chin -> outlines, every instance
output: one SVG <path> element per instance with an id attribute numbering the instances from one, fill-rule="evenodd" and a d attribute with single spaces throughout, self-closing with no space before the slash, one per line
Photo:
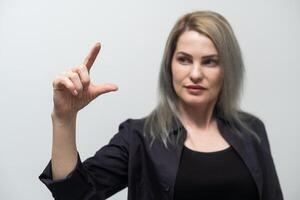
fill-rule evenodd
<path id="1" fill-rule="evenodd" d="M 182 99 L 181 102 L 186 105 L 189 106 L 198 106 L 207 105 L 209 101 L 205 99 L 188 98 L 187 98 L 186 99 Z"/>

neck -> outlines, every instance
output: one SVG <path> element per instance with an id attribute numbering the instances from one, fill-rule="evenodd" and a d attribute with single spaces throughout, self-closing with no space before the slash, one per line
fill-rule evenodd
<path id="1" fill-rule="evenodd" d="M 188 105 L 180 101 L 179 106 L 179 111 L 180 119 L 186 128 L 197 129 L 207 129 L 211 124 L 214 120 L 213 112 L 214 110 L 215 102 L 209 104 L 193 106 L 194 105 Z"/>

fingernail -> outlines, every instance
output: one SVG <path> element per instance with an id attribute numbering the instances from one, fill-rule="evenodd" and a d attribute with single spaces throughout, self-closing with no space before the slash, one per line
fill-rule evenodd
<path id="1" fill-rule="evenodd" d="M 75 90 L 73 91 L 76 96 L 78 95 L 78 92 Z"/>

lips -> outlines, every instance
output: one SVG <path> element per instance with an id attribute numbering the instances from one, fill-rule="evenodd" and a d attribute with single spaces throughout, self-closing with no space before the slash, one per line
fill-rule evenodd
<path id="1" fill-rule="evenodd" d="M 206 89 L 206 88 L 200 85 L 187 85 L 186 88 L 191 89 L 196 89 L 201 90 L 202 88 L 202 90 Z"/>

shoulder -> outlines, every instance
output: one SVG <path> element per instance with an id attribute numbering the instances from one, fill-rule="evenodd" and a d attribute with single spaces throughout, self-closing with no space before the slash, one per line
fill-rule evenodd
<path id="1" fill-rule="evenodd" d="M 125 120 L 118 124 L 120 125 L 119 126 L 117 132 L 113 135 L 109 142 L 111 144 L 118 146 L 122 146 L 126 148 L 128 148 L 132 143 L 136 143 L 138 140 L 137 141 L 137 136 L 141 136 L 143 132 L 143 130 L 144 118 L 138 119 L 128 118 Z"/>
<path id="2" fill-rule="evenodd" d="M 266 128 L 264 123 L 262 119 L 261 121 L 261 118 L 255 115 L 248 112 L 242 111 L 240 111 L 239 114 L 240 119 L 245 123 L 246 123 L 249 128 L 256 133 L 256 135 L 260 138 L 261 142 L 265 143 L 269 143 L 268 140 L 268 138 Z"/>
<path id="3" fill-rule="evenodd" d="M 126 140 L 131 139 L 133 138 L 131 137 L 142 136 L 143 134 L 145 119 L 147 118 L 127 118 L 127 119 L 120 123 L 119 126 L 118 131 L 118 135 L 120 135 L 126 139 Z"/>
<path id="4" fill-rule="evenodd" d="M 127 118 L 127 119 L 119 124 L 119 131 L 125 129 L 133 131 L 135 130 L 136 131 L 142 131 L 144 126 L 145 120 L 145 118 L 135 118 L 137 119 L 131 118 Z"/>
<path id="5" fill-rule="evenodd" d="M 239 114 L 239 118 L 245 123 L 253 127 L 254 128 L 256 128 L 264 126 L 264 122 L 261 119 L 261 118 L 256 115 L 253 114 L 248 112 L 243 111 L 239 111 L 238 114 Z"/>

